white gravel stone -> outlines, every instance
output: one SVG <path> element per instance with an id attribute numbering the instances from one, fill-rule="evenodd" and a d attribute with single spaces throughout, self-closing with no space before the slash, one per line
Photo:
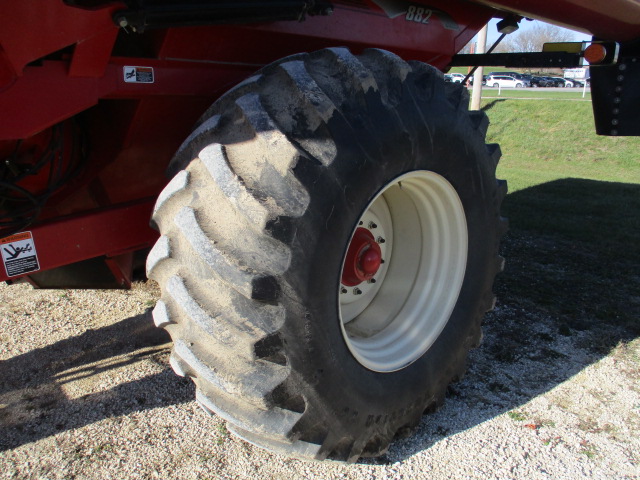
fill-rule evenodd
<path id="1" fill-rule="evenodd" d="M 558 354 L 556 359 L 538 358 L 536 351 L 516 352 L 515 359 L 498 363 L 487 352 L 501 340 L 495 330 L 497 324 L 525 315 L 502 304 L 486 321 L 484 346 L 472 352 L 467 377 L 453 387 L 443 409 L 425 418 L 414 436 L 394 443 L 385 457 L 353 464 L 304 462 L 265 452 L 230 435 L 220 419 L 206 415 L 195 403 L 192 383 L 173 374 L 168 365 L 170 347 L 160 330 L 154 328 L 150 312 L 158 295 L 156 284 L 136 283 L 131 291 L 39 291 L 25 285 L 0 286 L 0 461 L 2 479 L 185 479 L 394 479 L 532 479 L 640 479 L 640 343 L 638 339 L 614 349 L 609 355 L 601 358 L 576 346 L 581 336 L 552 338 L 544 347 Z M 539 332 L 552 332 L 548 318 L 537 318 Z"/>

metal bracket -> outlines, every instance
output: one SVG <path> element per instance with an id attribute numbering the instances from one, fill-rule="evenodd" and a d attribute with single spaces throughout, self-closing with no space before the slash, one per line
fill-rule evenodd
<path id="1" fill-rule="evenodd" d="M 618 136 L 640 136 L 640 92 L 637 86 L 640 79 L 640 55 L 632 55 L 628 56 L 621 56 L 617 65 L 591 67 L 591 84 L 592 102 L 597 133 L 601 135 Z"/>
<path id="2" fill-rule="evenodd" d="M 582 61 L 582 56 L 580 53 L 558 52 L 535 52 L 531 53 L 501 53 L 479 54 L 460 54 L 453 57 L 449 66 L 502 66 L 512 68 L 563 68 L 561 67 L 574 68 L 580 66 Z"/>
<path id="3" fill-rule="evenodd" d="M 217 2 L 209 0 L 198 1 L 169 3 L 165 2 L 156 3 L 152 1 L 144 2 L 140 7 L 117 11 L 113 17 L 114 23 L 120 27 L 141 33 L 150 28 L 163 28 L 191 26 L 258 23 L 263 22 L 286 21 L 304 21 L 307 15 L 329 15 L 334 11 L 331 2 L 320 0 L 281 0 L 266 2 L 260 1 Z"/>

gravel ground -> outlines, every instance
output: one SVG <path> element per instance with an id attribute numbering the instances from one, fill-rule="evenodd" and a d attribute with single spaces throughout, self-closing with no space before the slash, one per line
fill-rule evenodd
<path id="1" fill-rule="evenodd" d="M 231 436 L 220 419 L 206 415 L 193 400 L 193 384 L 175 375 L 168 365 L 169 347 L 164 332 L 154 329 L 149 311 L 158 295 L 155 283 L 136 283 L 131 291 L 39 291 L 25 285 L 0 286 L 0 477 L 24 479 L 287 479 L 310 478 L 335 479 L 640 479 L 640 340 L 615 327 L 602 330 L 558 324 L 558 319 L 540 309 L 522 307 L 522 301 L 503 296 L 495 311 L 486 318 L 484 344 L 470 355 L 470 368 L 464 379 L 451 387 L 443 409 L 425 418 L 414 436 L 394 443 L 385 457 L 355 464 L 301 462 L 265 452 Z"/>

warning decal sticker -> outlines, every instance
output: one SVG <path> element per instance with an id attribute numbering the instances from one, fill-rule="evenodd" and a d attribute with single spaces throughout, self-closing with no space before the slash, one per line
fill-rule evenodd
<path id="1" fill-rule="evenodd" d="M 12 277 L 39 270 L 40 268 L 38 260 L 34 241 L 31 232 L 24 232 L 0 239 L 0 249 L 7 276 Z"/>
<path id="2" fill-rule="evenodd" d="M 127 83 L 154 83 L 154 73 L 152 67 L 128 66 L 123 66 L 124 81 Z"/>

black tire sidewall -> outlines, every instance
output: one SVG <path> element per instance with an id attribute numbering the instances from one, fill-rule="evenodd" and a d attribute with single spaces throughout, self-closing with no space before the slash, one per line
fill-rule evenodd
<path id="1" fill-rule="evenodd" d="M 494 278 L 490 274 L 497 236 L 488 226 L 493 225 L 494 209 L 495 177 L 482 135 L 471 128 L 466 112 L 460 113 L 447 101 L 431 101 L 428 124 L 416 118 L 411 119 L 418 134 L 410 139 L 398 132 L 377 132 L 396 145 L 394 158 L 363 158 L 349 149 L 339 150 L 339 156 L 330 168 L 306 164 L 306 172 L 298 174 L 313 180 L 310 208 L 299 223 L 297 239 L 293 249 L 293 264 L 285 280 L 295 296 L 284 299 L 290 316 L 283 331 L 292 368 L 313 409 L 316 403 L 324 421 L 332 424 L 332 430 L 345 430 L 353 436 L 362 436 L 362 428 L 387 436 L 413 420 L 436 398 L 442 395 L 466 356 L 469 346 L 466 341 L 483 312 L 484 297 Z M 350 238 L 361 215 L 380 190 L 398 176 L 416 170 L 427 170 L 443 176 L 456 190 L 463 205 L 467 222 L 469 247 L 465 276 L 458 300 L 449 320 L 434 344 L 414 363 L 396 372 L 378 373 L 365 368 L 353 357 L 344 340 L 339 320 L 338 292 L 342 263 Z"/>

